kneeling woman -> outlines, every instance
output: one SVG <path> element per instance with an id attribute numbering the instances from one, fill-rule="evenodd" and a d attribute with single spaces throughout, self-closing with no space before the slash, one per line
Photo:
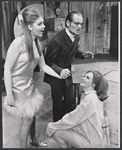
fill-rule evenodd
<path id="1" fill-rule="evenodd" d="M 107 97 L 108 83 L 101 73 L 97 71 L 87 71 L 85 75 L 82 80 L 81 86 L 83 87 L 84 91 L 83 95 L 82 93 L 80 104 L 77 106 L 75 110 L 67 114 L 60 120 L 54 123 L 52 123 L 52 122 L 48 124 L 46 132 L 48 136 L 53 138 L 60 146 L 62 148 L 67 148 L 70 146 L 77 148 L 96 148 L 99 146 L 102 139 L 102 135 L 103 131 L 102 128 L 103 108 L 103 102 Z"/>

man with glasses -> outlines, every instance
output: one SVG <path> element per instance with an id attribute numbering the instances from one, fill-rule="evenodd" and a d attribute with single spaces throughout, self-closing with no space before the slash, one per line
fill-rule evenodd
<path id="1" fill-rule="evenodd" d="M 84 52 L 78 51 L 78 46 L 79 36 L 81 29 L 83 26 L 83 18 L 82 14 L 74 11 L 68 14 L 65 22 L 66 28 L 55 35 L 48 44 L 46 53 L 45 58 L 46 64 L 48 65 L 58 73 L 62 78 L 63 79 L 58 79 L 49 75 L 45 74 L 44 78 L 44 82 L 50 84 L 51 88 L 51 94 L 53 102 L 53 120 L 54 122 L 59 120 L 67 113 L 73 110 L 74 109 L 73 92 L 73 83 L 71 71 L 71 64 L 74 56 L 77 58 L 83 59 L 86 57 L 94 57 L 94 55 L 90 52 Z"/>

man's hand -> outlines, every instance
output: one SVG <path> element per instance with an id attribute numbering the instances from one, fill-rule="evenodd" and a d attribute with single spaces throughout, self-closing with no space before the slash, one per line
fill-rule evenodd
<path id="1" fill-rule="evenodd" d="M 70 70 L 68 69 L 63 69 L 60 74 L 61 78 L 64 79 L 65 79 L 71 75 L 70 72 Z"/>
<path id="2" fill-rule="evenodd" d="M 88 51 L 84 51 L 83 54 L 83 55 L 85 58 L 88 57 L 94 58 L 94 54 L 92 52 Z"/>

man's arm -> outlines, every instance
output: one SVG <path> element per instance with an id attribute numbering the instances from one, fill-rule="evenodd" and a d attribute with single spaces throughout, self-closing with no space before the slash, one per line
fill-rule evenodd
<path id="1" fill-rule="evenodd" d="M 78 34 L 77 37 L 76 36 L 78 43 L 78 48 L 76 55 L 75 53 L 75 58 L 84 59 L 86 57 L 83 56 L 83 52 L 79 50 L 80 49 L 80 45 L 79 40 L 80 42 L 80 36 Z"/>
<path id="2" fill-rule="evenodd" d="M 58 59 L 58 56 L 60 52 L 60 46 L 58 42 L 56 41 L 51 41 L 48 45 L 47 47 L 45 59 L 46 64 L 50 66 L 51 68 L 55 70 L 55 73 L 56 71 L 59 75 L 63 69 L 64 68 L 59 67 L 56 63 L 56 59 Z"/>
<path id="3" fill-rule="evenodd" d="M 88 51 L 83 51 L 83 52 L 79 50 L 80 46 L 78 46 L 78 50 L 75 56 L 75 58 L 84 59 L 87 57 L 89 57 L 94 58 L 94 56 L 92 52 Z M 81 36 L 77 36 L 78 42 L 79 43 L 80 37 Z M 78 45 L 79 45 L 80 44 L 78 44 Z"/>
<path id="4" fill-rule="evenodd" d="M 77 51 L 76 56 L 75 54 L 75 58 L 84 59 L 86 57 L 84 57 L 82 52 L 81 51 Z"/>
<path id="5" fill-rule="evenodd" d="M 75 56 L 75 58 L 84 59 L 89 57 L 94 58 L 94 56 L 92 52 L 88 51 L 86 51 L 82 52 L 78 51 Z"/>
<path id="6" fill-rule="evenodd" d="M 56 60 L 59 59 L 58 55 L 59 55 L 61 48 L 60 50 L 60 45 L 57 41 L 53 41 L 51 42 L 50 42 L 47 48 L 45 59 L 46 64 L 50 66 L 54 71 L 60 75 L 62 79 L 66 79 L 69 75 L 70 77 L 70 70 L 68 68 L 64 69 L 60 67 L 56 64 Z"/>

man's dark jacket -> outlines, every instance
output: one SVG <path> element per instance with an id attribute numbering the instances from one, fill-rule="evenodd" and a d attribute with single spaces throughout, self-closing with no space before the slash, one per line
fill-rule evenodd
<path id="1" fill-rule="evenodd" d="M 84 59 L 82 52 L 78 51 L 78 45 L 79 37 L 76 37 L 75 42 L 73 43 L 70 38 L 67 34 L 65 30 L 62 30 L 54 36 L 48 44 L 46 53 L 45 60 L 46 64 L 48 65 L 56 72 L 60 75 L 60 74 L 63 68 L 64 69 L 69 68 L 67 69 L 71 70 L 71 65 L 74 55 L 77 58 Z M 70 76 L 66 79 L 59 79 L 55 77 L 51 76 L 47 74 L 45 74 L 44 77 L 44 82 L 46 82 L 50 84 L 54 84 L 58 86 L 62 86 L 66 85 L 69 86 L 72 82 L 72 75 Z"/>

